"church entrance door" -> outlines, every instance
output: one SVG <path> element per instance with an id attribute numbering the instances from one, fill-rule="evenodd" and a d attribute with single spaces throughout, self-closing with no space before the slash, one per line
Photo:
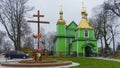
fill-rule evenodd
<path id="1" fill-rule="evenodd" d="M 92 55 L 92 51 L 90 46 L 86 46 L 85 49 L 85 57 L 91 57 Z"/>

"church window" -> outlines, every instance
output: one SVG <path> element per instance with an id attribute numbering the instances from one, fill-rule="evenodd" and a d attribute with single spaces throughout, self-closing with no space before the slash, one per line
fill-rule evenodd
<path id="1" fill-rule="evenodd" d="M 88 38 L 88 30 L 84 30 L 84 34 L 85 38 Z"/>

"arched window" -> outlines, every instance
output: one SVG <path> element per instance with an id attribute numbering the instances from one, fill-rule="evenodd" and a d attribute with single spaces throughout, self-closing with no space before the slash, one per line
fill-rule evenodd
<path id="1" fill-rule="evenodd" d="M 88 30 L 84 30 L 84 34 L 85 38 L 88 38 Z"/>

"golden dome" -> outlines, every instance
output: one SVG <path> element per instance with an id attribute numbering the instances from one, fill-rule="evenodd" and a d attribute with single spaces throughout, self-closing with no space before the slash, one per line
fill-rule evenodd
<path id="1" fill-rule="evenodd" d="M 77 29 L 94 29 L 89 25 L 89 21 L 85 18 L 81 18 L 83 19 L 81 20 L 79 25 L 78 25 Z"/>
<path id="2" fill-rule="evenodd" d="M 64 19 L 60 19 L 56 22 L 59 24 L 66 24 Z"/>

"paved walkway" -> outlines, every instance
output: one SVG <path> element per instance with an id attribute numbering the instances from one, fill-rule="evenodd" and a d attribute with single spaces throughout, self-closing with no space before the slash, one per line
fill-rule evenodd
<path id="1" fill-rule="evenodd" d="M 98 59 L 106 60 L 113 61 L 120 62 L 120 59 L 116 59 L 110 58 L 98 57 L 91 57 L 89 58 Z"/>

